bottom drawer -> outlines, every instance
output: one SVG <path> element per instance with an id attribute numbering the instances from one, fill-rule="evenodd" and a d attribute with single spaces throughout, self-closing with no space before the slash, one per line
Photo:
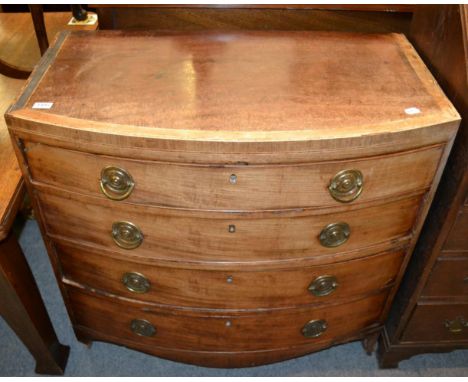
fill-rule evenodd
<path id="1" fill-rule="evenodd" d="M 405 330 L 402 341 L 434 342 L 439 341 L 461 342 L 468 341 L 468 304 L 455 303 L 449 304 L 421 304 L 417 306 Z"/>
<path id="2" fill-rule="evenodd" d="M 67 291 L 74 319 L 74 325 L 79 328 L 90 329 L 103 335 L 124 340 L 126 344 L 131 343 L 136 347 L 140 346 L 205 351 L 246 351 L 282 348 L 313 343 L 327 343 L 336 338 L 341 340 L 377 322 L 387 295 L 387 291 L 349 303 L 321 308 L 281 309 L 275 310 L 226 312 L 221 310 L 206 311 L 161 309 L 148 304 L 137 303 L 131 300 L 116 299 L 87 292 L 78 288 L 69 287 Z"/>

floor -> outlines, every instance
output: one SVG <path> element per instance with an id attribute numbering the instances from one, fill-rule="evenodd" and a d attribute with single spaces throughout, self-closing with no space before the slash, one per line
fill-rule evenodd
<path id="1" fill-rule="evenodd" d="M 40 53 L 30 13 L 27 12 L 23 13 L 0 13 L 0 58 L 8 63 L 29 71 L 36 65 L 40 58 Z M 57 33 L 63 30 L 80 30 L 94 28 L 96 27 L 72 26 L 67 25 L 72 16 L 71 12 L 46 12 L 44 16 L 49 43 L 52 43 Z"/>
<path id="2" fill-rule="evenodd" d="M 445 354 L 420 355 L 401 362 L 399 369 L 379 370 L 374 356 L 367 356 L 358 342 L 339 346 L 300 358 L 267 366 L 239 369 L 211 369 L 187 365 L 157 358 L 122 347 L 94 341 L 90 349 L 76 340 L 54 277 L 36 221 L 28 221 L 21 234 L 20 242 L 36 279 L 60 341 L 72 347 L 65 376 L 221 376 L 360 376 L 468 376 L 468 350 L 460 350 Z M 0 376 L 34 376 L 35 361 L 0 317 Z"/>

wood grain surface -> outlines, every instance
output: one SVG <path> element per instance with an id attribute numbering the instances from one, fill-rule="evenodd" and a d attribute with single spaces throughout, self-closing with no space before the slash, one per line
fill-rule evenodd
<path id="1" fill-rule="evenodd" d="M 82 120 L 108 123 L 106 133 L 112 133 L 114 125 L 125 136 L 128 130 L 123 126 L 133 126 L 131 135 L 140 131 L 185 140 L 260 140 L 269 135 L 276 140 L 299 140 L 374 134 L 389 131 L 406 130 L 427 124 L 436 117 L 438 123 L 456 121 L 458 117 L 406 39 L 400 35 L 370 35 L 316 32 L 241 32 L 233 34 L 158 34 L 147 32 L 101 32 L 74 32 L 65 37 L 59 53 L 24 106 L 20 101 L 13 109 L 12 115 L 21 116 L 13 110 L 24 107 L 29 110 L 36 102 L 53 102 L 53 108 L 41 111 L 45 122 L 49 114 Z M 404 111 L 415 107 L 421 111 L 411 115 Z M 118 41 L 119 49 L 115 51 L 109 41 Z M 65 68 L 70 81 L 62 82 Z M 100 101 L 106 99 L 105 106 Z"/>
<path id="2" fill-rule="evenodd" d="M 278 4 L 188 5 L 136 5 L 95 5 L 102 29 L 181 30 L 331 30 L 335 31 L 368 33 L 409 32 L 411 13 L 415 6 L 407 5 L 365 5 L 337 4 L 333 5 L 315 4 Z"/>
<path id="3" fill-rule="evenodd" d="M 420 207 L 421 198 L 417 196 L 359 210 L 316 215 L 310 212 L 281 217 L 274 212 L 267 214 L 234 214 L 210 212 L 203 214 L 199 211 L 180 211 L 168 209 L 151 209 L 145 206 L 105 206 L 93 199 L 71 194 L 64 197 L 50 192 L 37 194 L 46 222 L 47 231 L 50 235 L 68 238 L 106 248 L 123 254 L 171 260 L 202 261 L 222 262 L 229 261 L 270 261 L 334 255 L 354 251 L 365 250 L 371 246 L 391 241 L 410 234 Z M 136 225 L 141 231 L 144 238 L 142 244 L 134 250 L 121 249 L 114 241 L 111 235 L 112 224 L 119 221 L 128 221 Z M 351 233 L 348 241 L 339 247 L 329 248 L 322 246 L 318 238 L 323 228 L 330 223 L 345 222 L 350 226 Z M 229 225 L 235 225 L 235 233 L 229 232 Z"/>
<path id="4" fill-rule="evenodd" d="M 462 212 L 468 188 L 468 130 L 465 119 L 468 115 L 467 34 L 468 8 L 464 5 L 425 5 L 417 8 L 413 20 L 411 39 L 443 89 L 461 114 L 463 119 L 431 208 L 401 286 L 393 304 L 380 345 L 379 353 L 379 362 L 382 367 L 397 367 L 399 362 L 414 355 L 427 352 L 446 352 L 468 347 L 465 333 L 452 334 L 445 327 L 445 321 L 467 316 L 466 309 L 466 287 L 463 274 L 465 267 L 467 244 L 466 220 Z"/>
<path id="5" fill-rule="evenodd" d="M 407 330 L 402 335 L 401 343 L 410 342 L 430 342 L 432 343 L 452 341 L 452 346 L 455 341 L 465 345 L 468 340 L 468 326 L 460 331 L 454 333 L 448 330 L 445 325 L 446 321 L 451 321 L 459 319 L 466 319 L 468 315 L 468 304 L 464 303 L 450 302 L 442 303 L 419 303 L 416 307 L 408 324 Z"/>
<path id="6" fill-rule="evenodd" d="M 94 4 L 90 7 L 98 9 L 103 8 L 177 8 L 188 9 L 192 8 L 197 9 L 203 8 L 212 9 L 303 9 L 337 9 L 359 11 L 401 12 L 413 12 L 416 7 L 418 6 L 409 4 L 210 4 L 208 5 L 200 4 L 132 4 Z"/>
<path id="7" fill-rule="evenodd" d="M 280 262 L 275 264 L 275 268 L 266 270 L 258 263 L 245 264 L 242 270 L 229 268 L 220 270 L 207 263 L 198 264 L 196 268 L 191 264 L 180 263 L 177 268 L 154 262 L 132 261 L 125 256 L 119 256 L 113 253 L 86 249 L 82 247 L 60 244 L 56 244 L 65 283 L 72 285 L 76 283 L 120 296 L 158 304 L 201 308 L 224 309 L 255 309 L 294 307 L 300 305 L 335 303 L 371 293 L 391 286 L 400 268 L 404 251 L 384 253 L 360 259 L 317 266 L 303 266 L 293 267 Z M 316 296 L 307 289 L 319 276 L 331 275 L 336 278 L 338 285 L 335 291 L 325 296 Z M 129 272 L 137 272 L 148 280 L 151 288 L 145 293 L 137 293 L 129 291 L 122 282 L 123 275 Z"/>
<path id="8" fill-rule="evenodd" d="M 0 59 L 10 64 L 23 69 L 31 71 L 38 62 L 41 57 L 38 43 L 34 29 L 33 19 L 30 12 L 17 12 L 19 13 L 0 12 L 0 45 L 2 48 L 0 51 Z M 75 25 L 71 26 L 67 25 L 72 17 L 71 11 L 69 12 L 44 12 L 44 21 L 48 39 L 51 43 L 57 34 L 64 30 L 93 30 L 97 29 L 97 25 L 91 26 L 79 26 Z"/>
<path id="9" fill-rule="evenodd" d="M 1 117 L 0 122 L 0 240 L 6 238 L 15 217 L 25 191 L 24 185 L 21 176 L 21 172 L 15 155 L 12 146 L 5 121 Z M 5 111 L 13 100 L 24 84 L 24 80 L 13 79 L 0 75 L 0 87 L 2 94 L 0 98 L 0 111 Z"/>
<path id="10" fill-rule="evenodd" d="M 0 13 L 0 59 L 14 66 L 30 71 L 39 62 L 40 54 L 30 13 Z M 25 190 L 20 171 L 11 143 L 10 138 L 3 116 L 0 120 L 0 240 L 6 237 L 23 198 Z M 0 75 L 0 112 L 3 114 L 13 102 L 25 84 L 24 80 L 15 79 Z M 47 31 L 50 41 L 60 31 L 67 28 L 66 24 L 71 17 L 71 13 L 64 12 L 56 13 L 46 13 L 44 17 Z"/>
<path id="11" fill-rule="evenodd" d="M 451 257 L 447 256 L 441 257 L 437 260 L 431 272 L 431 274 L 421 294 L 422 298 L 456 298 L 468 300 L 468 257 L 465 253 L 465 256 L 461 256 Z"/>
<path id="12" fill-rule="evenodd" d="M 387 295 L 385 291 L 366 298 L 333 307 L 321 308 L 306 307 L 298 309 L 285 309 L 250 312 L 227 313 L 223 312 L 203 312 L 191 310 L 178 310 L 164 309 L 128 300 L 118 301 L 100 295 L 83 293 L 79 288 L 67 287 L 77 325 L 131 341 L 138 347 L 138 344 L 154 346 L 155 350 L 159 347 L 186 350 L 211 351 L 243 351 L 264 350 L 324 342 L 336 337 L 342 337 L 358 331 L 377 322 L 382 305 Z M 306 323 L 314 319 L 322 319 L 328 321 L 328 329 L 318 338 L 305 338 L 300 331 Z M 153 324 L 158 332 L 152 337 L 143 337 L 131 332 L 130 324 L 133 319 L 144 319 Z M 116 311 L 120 312 L 117 316 Z"/>
<path id="13" fill-rule="evenodd" d="M 459 117 L 407 40 L 399 34 L 373 35 L 317 32 L 229 32 L 225 33 L 125 32 L 62 33 L 35 70 L 26 89 L 6 115 L 48 250 L 78 338 L 85 343 L 102 339 L 173 359 L 210 366 L 246 366 L 288 358 L 365 336 L 368 350 L 378 335 L 419 234 L 459 124 Z M 124 167 L 135 181 L 135 189 L 126 201 L 108 200 L 98 191 L 101 167 L 111 165 Z M 357 168 L 364 173 L 364 191 L 357 201 L 346 204 L 335 201 L 327 190 L 331 177 L 341 170 Z M 119 247 L 112 237 L 112 224 L 121 221 L 133 222 L 142 232 L 142 245 L 130 250 Z M 326 298 L 310 297 L 306 289 L 314 276 L 335 273 L 341 282 L 336 291 Z M 328 224 L 346 222 L 350 227 L 350 237 L 343 245 L 331 248 L 321 245 L 319 235 Z M 144 274 L 152 285 L 147 295 L 136 295 L 124 290 L 120 278 L 127 271 Z M 305 339 L 300 332 L 305 323 L 320 316 L 330 322 L 328 328 L 319 339 Z M 155 337 L 141 338 L 128 329 L 133 318 L 147 319 L 157 327 Z M 33 109 L 34 102 L 54 102 L 49 110 Z"/>
<path id="14" fill-rule="evenodd" d="M 231 368 L 250 367 L 273 363 L 298 357 L 344 343 L 357 340 L 365 336 L 376 333 L 380 328 L 379 326 L 371 325 L 352 334 L 326 341 L 310 343 L 300 346 L 292 346 L 261 351 L 235 351 L 228 352 L 206 351 L 187 350 L 156 347 L 151 344 L 148 345 L 124 339 L 87 328 L 78 326 L 74 326 L 75 335 L 85 344 L 89 344 L 91 340 L 108 342 L 123 346 L 163 358 L 179 362 L 183 362 L 199 366 L 223 368 Z"/>
<path id="15" fill-rule="evenodd" d="M 7 238 L 0 240 L 0 316 L 11 328 L 33 356 L 36 363 L 35 372 L 40 374 L 63 375 L 67 361 L 70 349 L 59 342 L 44 304 L 39 290 L 29 266 L 15 235 L 11 231 Z"/>
<path id="16" fill-rule="evenodd" d="M 411 193 L 426 190 L 429 186 L 439 163 L 443 148 L 439 146 L 425 147 L 421 150 L 398 153 L 393 155 L 363 158 L 350 161 L 317 162 L 292 165 L 251 165 L 244 163 L 236 165 L 209 164 L 201 165 L 184 165 L 175 163 L 138 161 L 116 157 L 97 156 L 31 142 L 24 142 L 26 157 L 30 167 L 33 181 L 48 184 L 72 191 L 105 198 L 100 189 L 101 170 L 108 166 L 114 166 L 124 169 L 132 178 L 136 185 L 129 197 L 124 202 L 182 208 L 229 210 L 267 210 L 271 209 L 343 207 L 343 203 L 336 201 L 331 195 L 328 188 L 333 177 L 340 171 L 356 169 L 362 172 L 364 184 L 362 194 L 350 204 L 354 205 L 377 200 L 397 197 Z M 230 180 L 232 175 L 236 176 L 236 183 L 232 184 Z"/>
<path id="17" fill-rule="evenodd" d="M 465 252 L 466 255 L 468 255 L 468 207 L 463 205 L 460 209 L 448 235 L 444 244 L 444 250 L 451 251 L 456 251 Z"/>

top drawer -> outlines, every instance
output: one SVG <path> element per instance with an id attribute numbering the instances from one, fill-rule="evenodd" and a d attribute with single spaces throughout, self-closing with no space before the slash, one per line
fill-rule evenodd
<path id="1" fill-rule="evenodd" d="M 382 156 L 343 161 L 284 165 L 202 165 L 140 161 L 115 157 L 94 155 L 26 141 L 25 146 L 27 158 L 33 180 L 77 192 L 135 203 L 196 209 L 249 210 L 262 209 L 280 209 L 300 207 L 334 207 L 347 203 L 360 203 L 404 194 L 429 187 L 441 156 L 443 146 L 432 146 L 416 150 Z"/>

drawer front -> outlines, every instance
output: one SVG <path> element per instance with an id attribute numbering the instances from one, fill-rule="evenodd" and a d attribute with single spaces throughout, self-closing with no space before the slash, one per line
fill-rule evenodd
<path id="1" fill-rule="evenodd" d="M 464 342 L 468 341 L 468 304 L 455 303 L 447 304 L 421 304 L 417 306 L 405 330 L 402 340 L 407 341 L 434 342 L 440 341 L 459 342 Z"/>
<path id="2" fill-rule="evenodd" d="M 444 245 L 444 250 L 457 251 L 468 251 L 468 207 L 464 207 L 459 213 L 454 224 L 451 229 L 446 241 Z"/>
<path id="3" fill-rule="evenodd" d="M 328 342 L 334 338 L 341 338 L 355 333 L 377 322 L 387 295 L 387 292 L 349 303 L 325 308 L 310 308 L 275 310 L 256 312 L 240 312 L 236 315 L 222 312 L 204 313 L 195 311 L 162 309 L 143 304 L 136 304 L 129 301 L 123 301 L 85 293 L 75 288 L 67 288 L 73 312 L 74 324 L 111 336 L 131 341 L 137 344 L 191 350 L 241 351 L 271 349 L 313 343 Z M 138 321 L 133 326 L 141 335 L 137 334 L 131 329 L 133 320 L 145 320 L 146 325 Z M 306 330 L 309 337 L 303 336 L 302 329 Z M 314 321 L 304 328 L 309 321 Z"/>
<path id="4" fill-rule="evenodd" d="M 55 185 L 68 190 L 105 197 L 101 191 L 100 180 L 102 169 L 111 166 L 125 170 L 127 175 L 120 174 L 118 179 L 133 180 L 134 186 L 121 190 L 121 196 L 128 196 L 128 202 L 165 206 L 200 209 L 246 210 L 306 207 L 331 207 L 343 204 L 333 198 L 328 188 L 335 175 L 345 170 L 359 170 L 362 175 L 362 188 L 354 173 L 342 174 L 336 178 L 334 196 L 347 199 L 359 195 L 353 203 L 358 203 L 405 194 L 426 188 L 430 185 L 443 149 L 439 146 L 391 155 L 346 161 L 314 163 L 310 164 L 257 166 L 251 165 L 224 166 L 217 164 L 201 166 L 138 161 L 94 155 L 47 146 L 42 144 L 26 143 L 29 168 L 35 181 Z M 339 191 L 347 190 L 351 193 L 347 196 L 341 195 Z M 106 175 L 104 183 L 109 184 Z"/>
<path id="5" fill-rule="evenodd" d="M 92 204 L 90 198 L 72 199 L 72 194 L 67 198 L 41 193 L 39 197 L 46 223 L 48 233 L 94 244 L 128 255 L 139 255 L 147 257 L 173 259 L 176 253 L 180 260 L 185 259 L 205 261 L 248 260 L 270 260 L 325 255 L 333 255 L 337 253 L 361 249 L 371 245 L 409 234 L 418 210 L 419 197 L 410 198 L 378 206 L 332 214 L 314 215 L 304 215 L 293 217 L 278 217 L 274 213 L 268 218 L 254 218 L 249 214 L 234 215 L 223 213 L 213 213 L 201 218 L 195 213 L 182 214 L 178 211 L 170 210 L 129 207 L 123 209 L 110 206 L 100 206 Z M 133 224 L 133 231 L 141 233 L 141 242 L 136 249 L 121 249 L 112 236 L 114 222 L 120 226 L 127 224 L 115 222 L 129 222 Z M 347 241 L 337 247 L 325 247 L 319 236 L 323 233 L 338 232 L 335 238 L 331 237 L 329 243 L 325 234 L 326 244 L 342 242 L 346 236 L 347 229 L 342 223 L 348 224 L 349 234 Z M 122 236 L 117 230 L 117 241 L 121 241 Z M 329 226 L 336 223 L 342 224 L 338 226 Z"/>
<path id="6" fill-rule="evenodd" d="M 136 263 L 121 257 L 102 255 L 96 252 L 84 251 L 68 245 L 56 244 L 64 277 L 80 284 L 121 296 L 159 304 L 225 309 L 244 309 L 289 307 L 314 303 L 334 302 L 370 293 L 388 286 L 394 281 L 402 262 L 403 252 L 379 254 L 362 259 L 321 266 L 304 266 L 299 268 L 260 270 L 254 264 L 241 270 L 204 269 L 189 267 L 189 264 L 180 263 L 174 268 L 147 263 Z"/>
<path id="7" fill-rule="evenodd" d="M 466 297 L 468 300 L 468 256 L 456 257 L 452 258 L 442 257 L 437 260 L 425 286 L 422 295 L 426 297 Z"/>

